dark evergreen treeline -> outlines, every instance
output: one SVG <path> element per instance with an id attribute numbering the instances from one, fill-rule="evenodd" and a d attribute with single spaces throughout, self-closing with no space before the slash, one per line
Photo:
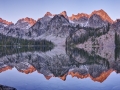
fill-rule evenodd
<path id="1" fill-rule="evenodd" d="M 54 46 L 54 45 L 51 41 L 43 40 L 30 40 L 18 38 L 10 37 L 12 36 L 7 36 L 0 34 L 0 56 L 8 55 L 16 53 L 26 52 L 31 51 L 40 51 L 45 52 L 52 49 Z"/>
<path id="2" fill-rule="evenodd" d="M 42 45 L 46 46 L 50 45 L 53 46 L 53 43 L 51 41 L 43 40 L 30 40 L 18 38 L 10 37 L 12 36 L 7 36 L 0 34 L 0 45 L 13 45 L 11 46 L 15 45 L 13 46 L 18 45 L 37 45 L 42 46 L 40 45 L 44 46 Z"/>
<path id="3" fill-rule="evenodd" d="M 120 48 L 118 47 L 116 47 L 115 50 L 115 60 L 116 62 L 118 58 L 119 61 L 120 55 Z"/>
<path id="4" fill-rule="evenodd" d="M 17 54 L 18 53 L 29 52 L 38 51 L 45 52 L 50 50 L 50 52 L 53 48 L 53 46 L 5 46 L 7 47 L 3 46 L 0 46 L 0 57 L 8 55 Z"/>
<path id="5" fill-rule="evenodd" d="M 81 64 L 83 65 L 88 64 L 90 65 L 93 64 L 99 64 L 100 65 L 102 63 L 109 68 L 109 63 L 107 59 L 103 58 L 98 55 L 95 54 L 95 52 L 93 52 L 90 54 L 86 51 L 82 49 L 75 48 L 71 49 L 72 48 L 67 48 L 67 52 L 66 50 L 67 54 L 71 57 L 69 58 L 74 60 L 78 59 L 79 56 L 79 59 L 83 59 L 87 61 Z"/>
<path id="6" fill-rule="evenodd" d="M 94 43 L 96 37 L 100 37 L 100 36 L 105 34 L 108 33 L 108 32 L 110 28 L 110 24 L 106 25 L 108 26 L 104 26 L 100 28 L 96 28 L 86 27 L 80 27 L 78 24 L 75 29 L 70 31 L 69 36 L 66 40 L 66 44 L 70 45 L 71 43 L 76 44 L 83 43 L 89 39 L 90 37 Z M 86 31 L 83 35 L 82 33 L 80 36 L 75 35 L 77 36 L 74 35 L 77 30 L 79 30 L 82 29 Z M 69 39 L 71 40 L 68 40 Z"/>
<path id="7" fill-rule="evenodd" d="M 120 35 L 116 33 L 118 32 L 115 32 L 115 33 L 115 43 L 116 47 L 120 47 Z"/>

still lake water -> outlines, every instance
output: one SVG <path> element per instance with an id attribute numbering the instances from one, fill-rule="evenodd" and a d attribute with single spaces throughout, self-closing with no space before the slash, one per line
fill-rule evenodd
<path id="1" fill-rule="evenodd" d="M 120 84 L 119 86 L 120 80 L 120 59 L 119 55 L 120 51 L 118 47 L 117 49 L 112 48 L 111 50 L 107 49 L 109 51 L 107 51 L 103 49 L 91 49 L 91 52 L 86 50 L 76 48 L 74 49 L 73 49 L 61 47 L 59 48 L 55 48 L 51 50 L 42 50 L 37 48 L 37 50 L 35 49 L 30 49 L 23 51 L 25 50 L 9 48 L 5 49 L 5 48 L 0 49 L 0 84 L 16 88 L 18 90 L 120 90 Z"/>

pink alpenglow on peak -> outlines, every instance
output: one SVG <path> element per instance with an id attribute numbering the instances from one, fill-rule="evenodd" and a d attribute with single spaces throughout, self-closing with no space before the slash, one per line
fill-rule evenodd
<path id="1" fill-rule="evenodd" d="M 7 24 L 5 25 L 10 25 L 14 23 L 10 22 L 9 22 L 1 18 L 0 19 L 0 23 Z"/>
<path id="2" fill-rule="evenodd" d="M 99 15 L 102 19 L 109 22 L 109 23 L 113 23 L 113 21 L 105 11 L 101 9 L 102 10 L 97 10 L 96 12 L 96 10 L 91 13 L 90 17 L 95 14 Z"/>
<path id="3" fill-rule="evenodd" d="M 53 16 L 50 12 L 45 12 L 47 13 L 43 16 Z"/>
<path id="4" fill-rule="evenodd" d="M 72 16 L 68 18 L 71 20 L 77 20 L 83 17 L 85 17 L 89 18 L 89 15 L 84 13 L 79 13 L 76 15 L 72 14 Z"/>
<path id="5" fill-rule="evenodd" d="M 23 18 L 19 20 L 24 21 L 28 23 L 29 23 L 32 27 L 36 22 L 37 21 L 31 18 L 25 17 L 27 18 Z"/>
<path id="6" fill-rule="evenodd" d="M 60 15 L 62 15 L 66 18 L 68 19 L 67 12 L 65 11 L 61 12 Z"/>

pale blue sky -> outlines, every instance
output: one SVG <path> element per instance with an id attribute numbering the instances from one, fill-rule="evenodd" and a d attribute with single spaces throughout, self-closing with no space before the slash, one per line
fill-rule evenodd
<path id="1" fill-rule="evenodd" d="M 30 17 L 36 20 L 39 18 L 43 17 L 46 12 L 48 11 L 52 13 L 53 14 L 58 14 L 63 11 L 67 11 L 68 16 L 71 16 L 72 14 L 83 13 L 81 12 L 85 13 L 90 14 L 92 11 L 102 9 L 106 11 L 113 20 L 117 20 L 115 19 L 120 18 L 120 8 L 119 10 L 120 4 L 120 0 L 0 0 L 0 17 L 6 20 L 14 22 L 14 23 L 18 21 L 17 20 L 21 18 Z"/>

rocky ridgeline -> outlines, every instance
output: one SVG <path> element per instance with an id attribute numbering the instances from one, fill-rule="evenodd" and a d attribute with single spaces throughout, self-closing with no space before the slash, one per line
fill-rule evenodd
<path id="1" fill-rule="evenodd" d="M 84 13 L 79 13 L 76 15 L 73 14 L 71 17 L 68 17 L 66 11 L 64 11 L 59 14 L 54 14 L 54 15 L 49 12 L 48 12 L 41 18 L 39 18 L 36 22 L 34 19 L 26 17 L 19 20 L 18 20 L 16 24 L 0 19 L 0 33 L 5 35 L 8 36 L 12 36 L 17 38 L 30 39 L 35 39 L 33 40 L 41 39 L 45 39 L 53 42 L 54 44 L 59 45 L 77 45 L 77 47 L 106 47 L 110 46 L 114 47 L 116 44 L 118 47 L 119 43 L 119 24 L 120 20 L 113 21 L 104 10 L 100 9 L 102 10 L 94 11 L 89 15 Z"/>

